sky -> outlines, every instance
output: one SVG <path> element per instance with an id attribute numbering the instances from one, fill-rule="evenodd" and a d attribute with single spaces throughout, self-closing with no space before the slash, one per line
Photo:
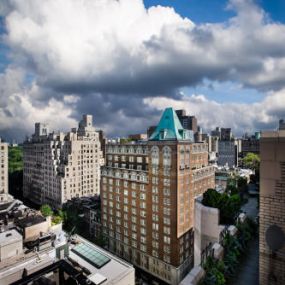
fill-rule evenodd
<path id="1" fill-rule="evenodd" d="M 231 127 L 237 136 L 265 129 L 276 129 L 279 118 L 285 118 L 285 26 L 285 0 L 279 0 L 103 0 L 0 0 L 0 137 L 10 141 L 15 140 L 19 141 L 32 134 L 35 122 L 48 123 L 51 130 L 68 130 L 75 127 L 83 114 L 93 114 L 96 128 L 104 130 L 108 137 L 125 136 L 131 133 L 145 132 L 148 126 L 157 124 L 164 108 L 185 109 L 189 115 L 195 115 L 204 132 L 208 132 L 217 126 Z"/>

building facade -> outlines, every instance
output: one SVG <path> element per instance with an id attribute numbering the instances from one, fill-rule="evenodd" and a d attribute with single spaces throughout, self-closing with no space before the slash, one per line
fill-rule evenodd
<path id="1" fill-rule="evenodd" d="M 218 165 L 223 166 L 227 165 L 227 166 L 231 168 L 237 166 L 238 164 L 238 157 L 236 141 L 234 140 L 220 140 L 218 143 Z"/>
<path id="2" fill-rule="evenodd" d="M 260 150 L 260 132 L 256 132 L 255 135 L 248 137 L 243 137 L 241 142 L 242 146 L 241 144 L 242 150 L 241 148 L 242 156 L 243 157 L 245 157 L 248 153 L 252 153 L 259 154 Z"/>
<path id="3" fill-rule="evenodd" d="M 262 132 L 260 143 L 260 156 L 261 160 L 260 173 L 260 225 L 259 229 L 260 233 L 259 248 L 259 271 L 260 269 L 259 280 L 261 285 L 281 284 L 285 284 L 285 197 L 285 130 L 278 130 L 280 131 Z"/>
<path id="4" fill-rule="evenodd" d="M 183 110 L 176 110 L 176 113 L 179 119 L 181 124 L 184 129 L 191 130 L 195 133 L 199 130 L 198 129 L 197 118 L 194 116 L 190 116 L 186 115 L 186 111 L 182 109 Z"/>
<path id="5" fill-rule="evenodd" d="M 70 133 L 49 133 L 47 126 L 39 123 L 35 123 L 35 134 L 28 140 L 24 144 L 24 152 L 23 159 L 24 163 L 23 174 L 23 193 L 24 197 L 39 205 L 46 203 L 55 208 L 59 208 L 68 200 L 74 197 L 89 196 L 99 194 L 100 184 L 100 167 L 104 161 L 100 144 L 99 135 L 96 131 L 92 123 L 92 115 L 84 115 L 82 120 L 79 124 L 78 129 L 74 128 Z"/>
<path id="6" fill-rule="evenodd" d="M 134 144 L 111 144 L 107 146 L 106 165 L 102 171 L 102 185 L 101 189 L 103 234 L 109 241 L 109 250 L 129 261 L 142 270 L 169 284 L 178 284 L 189 271 L 193 264 L 193 228 L 194 198 L 208 189 L 214 187 L 214 169 L 208 165 L 208 148 L 206 143 L 193 143 L 193 132 L 183 129 L 174 111 L 169 107 L 164 112 L 159 124 L 147 142 Z"/>
<path id="7" fill-rule="evenodd" d="M 3 142 L 1 142 L 1 137 L 0 140 L 0 203 L 5 201 L 7 197 L 8 193 L 8 144 Z"/>

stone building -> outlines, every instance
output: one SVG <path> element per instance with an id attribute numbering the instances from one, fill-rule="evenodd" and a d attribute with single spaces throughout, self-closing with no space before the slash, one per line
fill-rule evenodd
<path id="1" fill-rule="evenodd" d="M 264 132 L 261 133 L 260 148 L 261 165 L 260 174 L 260 244 L 259 251 L 260 285 L 285 284 L 285 130 L 278 130 L 280 131 Z"/>
<path id="2" fill-rule="evenodd" d="M 78 129 L 74 128 L 70 133 L 49 133 L 46 125 L 38 123 L 35 124 L 35 132 L 31 138 L 24 142 L 24 152 L 23 159 L 24 163 L 23 174 L 23 193 L 24 197 L 39 205 L 47 203 L 54 208 L 59 208 L 68 200 L 74 197 L 89 196 L 99 194 L 100 184 L 100 167 L 104 161 L 100 145 L 99 135 L 94 128 L 91 115 L 84 115 L 79 125 Z"/>
<path id="3" fill-rule="evenodd" d="M 178 284 L 193 266 L 193 245 L 194 197 L 215 186 L 213 167 L 208 165 L 208 146 L 204 143 L 193 143 L 193 132 L 183 128 L 173 108 L 168 108 L 164 112 L 158 125 L 147 142 L 132 144 L 111 144 L 107 146 L 106 155 L 106 165 L 102 170 L 101 190 L 103 235 L 107 237 L 109 250 L 129 261 L 143 271 L 152 275 L 151 281 L 157 277 L 158 283 L 162 281 L 168 284 Z"/>

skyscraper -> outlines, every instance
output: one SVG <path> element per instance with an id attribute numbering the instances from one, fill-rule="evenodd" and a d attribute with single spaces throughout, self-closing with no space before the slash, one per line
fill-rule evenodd
<path id="1" fill-rule="evenodd" d="M 193 217 L 194 197 L 202 193 L 208 189 L 214 187 L 214 169 L 208 165 L 208 148 L 206 143 L 193 143 L 193 132 L 183 128 L 176 114 L 172 108 L 168 108 L 164 112 L 158 125 L 147 142 L 132 144 L 108 144 L 106 158 L 107 162 L 102 171 L 101 192 L 103 233 L 109 242 L 109 250 L 126 259 L 144 271 L 169 284 L 178 284 L 193 265 Z"/>
<path id="2" fill-rule="evenodd" d="M 82 120 L 80 121 L 78 129 L 74 128 L 70 133 L 49 133 L 47 125 L 36 123 L 34 135 L 24 143 L 24 154 L 23 158 L 24 162 L 23 177 L 23 191 L 24 197 L 39 205 L 46 203 L 55 208 L 60 208 L 63 203 L 74 197 L 88 196 L 96 194 L 99 194 L 100 178 L 100 166 L 103 161 L 100 145 L 99 135 L 94 128 L 91 115 L 84 115 Z"/>
<path id="3" fill-rule="evenodd" d="M 197 118 L 194 116 L 190 116 L 186 115 L 186 111 L 183 109 L 181 110 L 176 110 L 176 113 L 178 117 L 183 128 L 188 130 L 192 130 L 194 133 L 194 134 L 198 131 Z"/>

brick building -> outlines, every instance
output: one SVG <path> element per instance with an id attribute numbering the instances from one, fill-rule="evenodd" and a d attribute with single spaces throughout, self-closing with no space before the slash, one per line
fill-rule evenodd
<path id="1" fill-rule="evenodd" d="M 103 233 L 109 240 L 109 250 L 129 261 L 142 270 L 169 284 L 178 284 L 193 265 L 193 227 L 194 197 L 215 186 L 214 175 L 214 169 L 208 165 L 208 148 L 206 143 L 193 143 L 193 132 L 183 129 L 177 116 L 172 108 L 168 108 L 164 112 L 156 129 L 146 143 L 126 144 L 111 144 L 107 146 L 106 165 L 102 171 L 101 191 L 102 207 L 102 219 Z"/>
<path id="2" fill-rule="evenodd" d="M 280 131 L 263 132 L 261 136 L 260 145 L 261 166 L 260 173 L 260 246 L 259 251 L 260 285 L 285 284 L 285 130 L 278 130 Z"/>

